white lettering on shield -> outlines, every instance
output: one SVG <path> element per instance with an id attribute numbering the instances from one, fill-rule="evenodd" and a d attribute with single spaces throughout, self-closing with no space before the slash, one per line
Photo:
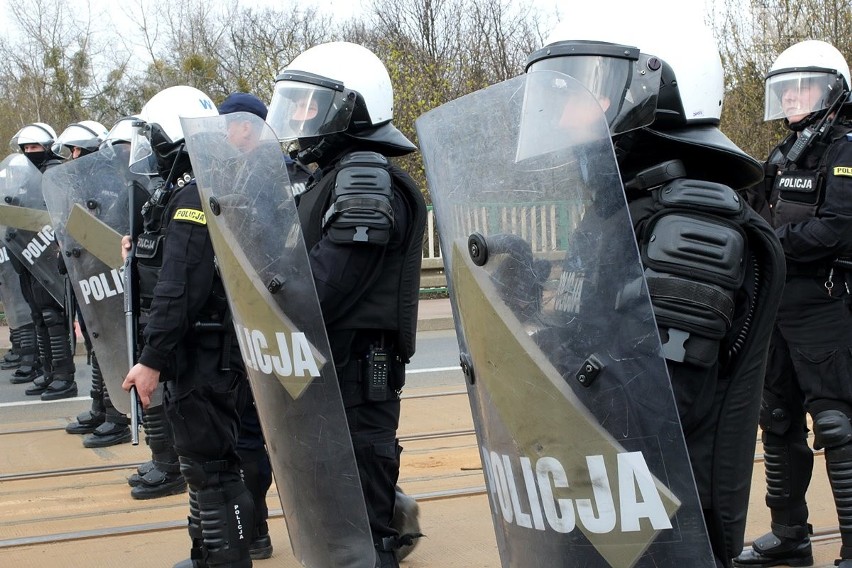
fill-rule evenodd
<path id="1" fill-rule="evenodd" d="M 602 454 L 585 456 L 585 468 L 578 479 L 569 479 L 566 471 L 576 471 L 580 468 L 566 468 L 554 457 L 541 457 L 534 463 L 528 457 L 512 458 L 507 455 L 500 455 L 482 446 L 481 450 L 486 480 L 493 502 L 499 506 L 503 519 L 506 523 L 540 531 L 552 530 L 558 533 L 570 533 L 581 525 L 585 532 L 598 534 L 639 531 L 645 518 L 653 530 L 671 529 L 672 525 L 653 477 L 641 452 L 625 452 L 617 454 L 617 472 L 608 471 Z M 572 485 L 592 489 L 592 498 L 576 499 L 560 497 Z M 618 503 L 611 488 L 614 481 L 617 487 Z"/>
<path id="2" fill-rule="evenodd" d="M 78 281 L 82 297 L 87 305 L 93 301 L 101 301 L 107 298 L 113 297 L 123 293 L 123 281 L 121 269 L 113 269 L 107 273 L 103 273 Z"/>
<path id="3" fill-rule="evenodd" d="M 237 338 L 247 366 L 252 369 L 265 374 L 274 374 L 282 378 L 297 376 L 320 376 L 319 369 L 308 341 L 304 333 L 300 332 L 285 333 L 280 331 L 275 333 L 274 341 L 270 342 L 262 331 L 249 329 L 239 325 L 235 325 Z"/>
<path id="4" fill-rule="evenodd" d="M 41 255 L 55 239 L 54 231 L 50 225 L 45 225 L 27 245 L 25 249 L 22 251 L 22 255 L 30 265 L 34 265 L 36 261 Z"/>

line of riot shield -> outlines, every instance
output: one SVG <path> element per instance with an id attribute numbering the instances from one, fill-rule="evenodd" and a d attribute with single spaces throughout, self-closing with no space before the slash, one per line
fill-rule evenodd
<path id="1" fill-rule="evenodd" d="M 144 186 L 129 179 L 128 156 L 111 149 L 105 149 L 47 170 L 43 182 L 43 193 L 64 254 L 64 260 L 77 302 L 95 351 L 111 401 L 120 412 L 131 414 L 130 397 L 123 396 L 122 383 L 129 370 L 124 312 L 124 289 L 121 250 L 121 236 L 127 233 L 129 225 L 128 200 L 133 196 L 140 207 L 147 197 Z"/>
<path id="2" fill-rule="evenodd" d="M 602 110 L 590 93 L 568 76 L 542 71 L 512 79 L 438 107 L 415 122 L 437 219 L 464 372 L 503 566 L 582 566 L 586 567 L 715 566 L 667 371 L 609 134 Z"/>
<path id="3" fill-rule="evenodd" d="M 22 293 L 19 276 L 11 262 L 10 253 L 7 247 L 3 246 L 0 249 L 0 299 L 3 303 L 5 319 L 12 330 L 33 323 L 31 310 Z"/>
<path id="4" fill-rule="evenodd" d="M 2 226 L 6 247 L 43 286 L 60 305 L 65 305 L 65 278 L 59 271 L 58 262 L 60 251 L 42 193 L 42 173 L 22 154 L 15 153 L 10 155 L 0 163 L 0 226 Z"/>
<path id="5" fill-rule="evenodd" d="M 373 568 L 375 553 L 343 403 L 281 147 L 274 133 L 263 120 L 245 112 L 182 122 L 219 270 L 224 282 L 236 332 L 261 421 L 294 553 L 307 567 Z M 234 120 L 249 122 L 257 139 L 238 147 L 227 139 L 227 123 Z"/>

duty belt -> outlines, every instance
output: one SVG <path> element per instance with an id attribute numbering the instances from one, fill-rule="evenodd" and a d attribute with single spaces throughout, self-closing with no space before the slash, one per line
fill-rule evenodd
<path id="1" fill-rule="evenodd" d="M 791 277 L 799 277 L 820 278 L 827 277 L 830 273 L 832 269 L 832 266 L 825 264 L 794 264 L 788 263 L 786 273 L 788 278 Z"/>

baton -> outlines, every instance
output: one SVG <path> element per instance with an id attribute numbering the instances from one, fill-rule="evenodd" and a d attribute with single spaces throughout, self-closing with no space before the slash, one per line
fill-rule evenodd
<path id="1" fill-rule="evenodd" d="M 128 369 L 132 369 L 136 362 L 138 321 L 134 310 L 136 290 L 134 274 L 135 244 L 133 240 L 137 235 L 136 218 L 137 210 L 135 206 L 135 193 L 133 183 L 128 181 L 127 186 L 128 195 L 129 231 L 131 238 L 131 248 L 125 259 L 124 266 L 124 306 L 127 342 L 127 356 L 129 365 Z M 130 423 L 132 445 L 139 445 L 140 404 L 137 390 L 135 385 L 130 387 L 131 425 Z"/>

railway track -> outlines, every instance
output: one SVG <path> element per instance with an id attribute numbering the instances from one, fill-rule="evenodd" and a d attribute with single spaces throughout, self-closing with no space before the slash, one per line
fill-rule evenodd
<path id="1" fill-rule="evenodd" d="M 0 476 L 0 566 L 104 567 L 170 566 L 186 552 L 186 494 L 147 501 L 132 501 L 126 479 L 147 456 L 147 448 L 125 445 L 97 450 L 84 450 L 76 437 L 64 433 L 65 418 L 19 423 L 0 429 Z M 490 568 L 499 566 L 480 462 L 465 389 L 412 388 L 403 398 L 400 439 L 404 449 L 400 485 L 420 502 L 427 538 L 406 563 L 407 568 L 456 566 L 460 555 L 469 554 L 478 566 Z M 267 498 L 276 553 L 271 560 L 256 562 L 256 566 L 298 566 L 290 547 L 278 496 L 274 484 Z M 814 543 L 830 551 L 839 548 L 839 535 L 832 507 L 813 507 Z M 757 515 L 749 521 L 748 540 L 758 537 L 769 525 L 762 501 L 762 453 L 756 453 L 752 503 Z M 457 552 L 454 560 L 443 558 L 448 550 Z M 825 477 L 816 466 L 814 479 Z"/>

